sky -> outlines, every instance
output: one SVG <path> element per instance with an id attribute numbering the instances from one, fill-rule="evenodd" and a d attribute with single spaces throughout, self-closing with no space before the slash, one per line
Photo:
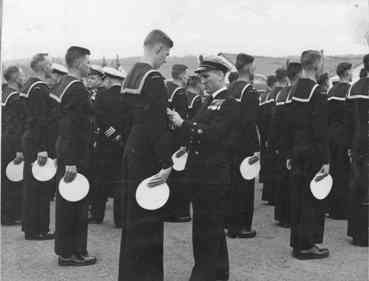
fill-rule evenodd
<path id="1" fill-rule="evenodd" d="M 150 30 L 159 28 L 166 32 L 176 43 L 170 54 L 176 56 L 206 54 L 222 52 L 245 52 L 256 55 L 277 56 L 298 55 L 304 49 L 324 49 L 326 54 L 336 55 L 341 54 L 360 54 L 367 53 L 369 48 L 364 36 L 369 30 L 369 17 L 368 0 L 180 0 L 61 0 L 3 0 L 2 56 L 4 60 L 29 57 L 38 52 L 46 52 L 55 57 L 63 57 L 69 45 L 79 45 L 87 47 L 92 51 L 92 57 L 99 58 L 103 57 L 112 58 L 117 54 L 121 57 L 136 56 L 141 55 L 143 39 Z"/>

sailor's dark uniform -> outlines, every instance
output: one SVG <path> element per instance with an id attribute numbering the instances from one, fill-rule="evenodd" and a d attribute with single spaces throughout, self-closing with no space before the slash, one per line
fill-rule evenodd
<path id="1" fill-rule="evenodd" d="M 17 221 L 21 220 L 22 212 L 22 192 L 23 182 L 11 182 L 6 176 L 6 167 L 15 157 L 17 152 L 22 152 L 21 141 L 24 123 L 24 107 L 18 91 L 11 88 L 5 83 L 2 87 L 2 114 L 1 155 L 1 171 L 2 175 L 1 180 L 1 225 L 11 224 Z"/>
<path id="2" fill-rule="evenodd" d="M 51 107 L 53 102 L 47 84 L 37 78 L 30 78 L 25 84 L 21 94 L 20 95 L 24 101 L 25 107 L 25 118 L 24 131 L 22 143 L 25 160 L 24 165 L 24 179 L 23 202 L 23 206 L 22 229 L 27 236 L 46 234 L 49 232 L 50 212 L 50 182 L 39 182 L 33 177 L 32 170 L 32 163 L 36 161 L 38 152 L 48 151 L 49 157 L 53 157 L 51 143 L 49 133 L 51 123 Z"/>
<path id="3" fill-rule="evenodd" d="M 330 157 L 330 173 L 333 178 L 333 186 L 329 198 L 329 214 L 332 219 L 346 219 L 347 215 L 348 197 L 349 178 L 350 164 L 347 152 L 347 147 L 345 135 L 344 119 L 345 111 L 345 103 L 346 97 L 351 87 L 352 86 L 348 83 L 337 82 L 328 92 L 328 121 Z"/>
<path id="4" fill-rule="evenodd" d="M 168 213 L 167 221 L 180 221 L 181 218 L 190 218 L 190 205 L 186 191 L 185 178 L 183 172 L 172 171 L 168 183 L 171 187 L 171 196 L 167 204 L 166 209 Z M 168 81 L 166 84 L 168 91 L 168 103 L 170 108 L 178 112 L 183 119 L 185 119 L 188 113 L 187 106 L 187 98 L 185 88 L 182 87 L 171 81 Z M 183 144 L 183 136 L 180 135 L 180 131 L 178 129 L 174 129 L 173 132 L 174 142 L 173 153 L 179 149 Z"/>
<path id="5" fill-rule="evenodd" d="M 353 85 L 347 97 L 346 113 L 345 118 L 346 135 L 348 139 L 347 143 L 352 152 L 352 176 L 349 194 L 350 201 L 348 215 L 348 235 L 353 238 L 354 245 L 368 246 L 368 206 L 369 202 L 368 193 L 369 186 L 368 177 L 369 173 L 368 152 L 369 147 L 368 140 L 369 130 L 368 125 L 369 119 L 369 77 L 361 79 Z"/>
<path id="6" fill-rule="evenodd" d="M 282 150 L 287 152 L 287 158 L 292 160 L 291 182 L 292 186 L 290 190 L 291 194 L 290 208 L 291 218 L 291 236 L 290 245 L 296 251 L 306 250 L 311 248 L 316 244 L 322 243 L 324 231 L 324 211 L 322 202 L 314 198 L 310 190 L 310 182 L 323 165 L 329 163 L 328 146 L 328 129 L 327 106 L 326 102 L 327 96 L 320 93 L 320 87 L 315 81 L 308 79 L 299 79 L 292 90 L 288 101 L 291 102 L 288 112 L 287 130 L 287 134 L 282 134 L 284 139 L 281 143 L 285 146 Z"/>
<path id="7" fill-rule="evenodd" d="M 123 157 L 123 178 L 125 195 L 124 226 L 121 243 L 119 266 L 119 280 L 140 281 L 163 281 L 163 217 L 162 210 L 154 211 L 149 211 L 142 208 L 136 203 L 135 194 L 137 187 L 141 181 L 157 173 L 163 168 L 169 168 L 173 164 L 171 159 L 173 143 L 166 111 L 168 106 L 167 90 L 165 85 L 163 76 L 146 63 L 137 63 L 130 72 L 123 84 L 122 91 L 124 101 L 128 108 L 128 115 L 130 127 Z"/>
<path id="8" fill-rule="evenodd" d="M 201 96 L 192 92 L 187 90 L 186 92 L 187 100 L 187 105 L 188 111 L 187 109 L 187 114 L 186 118 L 188 119 L 192 119 L 197 113 L 201 107 L 202 103 L 202 101 Z"/>
<path id="9" fill-rule="evenodd" d="M 282 89 L 282 87 L 274 87 L 268 94 L 266 98 L 265 103 L 263 107 L 265 117 L 263 122 L 265 127 L 263 131 L 265 138 L 265 143 L 266 147 L 264 153 L 264 158 L 263 165 L 264 163 L 263 180 L 263 186 L 262 201 L 268 201 L 268 203 L 274 205 L 275 203 L 275 192 L 274 183 L 276 175 L 278 175 L 278 170 L 275 164 L 276 159 L 276 155 L 271 146 L 272 139 L 271 138 L 271 133 L 272 125 L 271 127 L 272 117 L 273 111 L 275 107 L 275 99 L 278 94 Z"/>
<path id="10" fill-rule="evenodd" d="M 229 88 L 230 95 L 240 103 L 240 114 L 235 134 L 237 135 L 234 148 L 232 152 L 231 183 L 230 201 L 229 203 L 231 212 L 227 220 L 228 230 L 228 234 L 234 233 L 235 234 L 242 230 L 251 231 L 254 207 L 255 180 L 247 180 L 243 179 L 240 173 L 240 166 L 242 161 L 247 157 L 252 156 L 255 152 L 259 152 L 260 148 L 257 130 L 258 104 L 258 96 L 251 84 L 244 81 L 234 81 Z"/>
<path id="11" fill-rule="evenodd" d="M 91 127 L 90 118 L 92 111 L 89 99 L 89 94 L 82 81 L 69 75 L 65 75 L 61 80 L 53 94 L 59 100 L 60 112 L 58 134 L 56 145 L 56 150 L 58 158 L 58 183 L 64 175 L 66 165 L 72 165 L 77 166 L 78 172 L 86 176 L 89 164 L 89 147 Z M 63 257 L 69 257 L 74 254 L 77 255 L 87 255 L 88 210 L 88 200 L 85 198 L 77 202 L 72 202 L 66 201 L 58 191 L 56 195 L 55 226 L 55 253 Z"/>
<path id="12" fill-rule="evenodd" d="M 290 213 L 289 209 L 290 193 L 289 172 L 286 166 L 286 151 L 282 150 L 285 146 L 282 142 L 284 139 L 283 135 L 287 134 L 288 127 L 287 126 L 287 117 L 290 101 L 287 100 L 293 88 L 289 86 L 284 88 L 277 94 L 271 122 L 271 141 L 270 145 L 272 150 L 274 150 L 276 158 L 275 164 L 277 173 L 276 173 L 273 187 L 275 190 L 275 210 L 274 219 L 279 222 L 281 226 L 288 226 L 290 222 Z"/>

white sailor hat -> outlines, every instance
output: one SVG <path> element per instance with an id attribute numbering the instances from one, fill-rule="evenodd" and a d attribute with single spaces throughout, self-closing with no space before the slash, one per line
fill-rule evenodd
<path id="1" fill-rule="evenodd" d="M 62 74 L 67 74 L 68 72 L 67 68 L 63 65 L 57 63 L 53 63 L 51 67 L 53 73 L 54 72 Z"/>
<path id="2" fill-rule="evenodd" d="M 225 73 L 229 72 L 233 67 L 233 65 L 227 60 L 224 57 L 220 56 L 211 56 L 202 57 L 202 55 L 200 61 L 200 66 L 194 71 L 197 73 L 213 70 L 219 70 Z"/>
<path id="3" fill-rule="evenodd" d="M 104 72 L 102 67 L 98 65 L 90 65 L 90 70 L 89 74 L 92 75 L 99 75 L 103 77 L 104 76 Z"/>
<path id="4" fill-rule="evenodd" d="M 124 79 L 126 77 L 126 73 L 116 69 L 112 67 L 105 67 L 104 66 L 103 71 L 105 75 L 106 76 L 119 79 Z"/>

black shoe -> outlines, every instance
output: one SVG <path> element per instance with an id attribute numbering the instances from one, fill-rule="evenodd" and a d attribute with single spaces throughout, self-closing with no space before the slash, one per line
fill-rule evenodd
<path id="1" fill-rule="evenodd" d="M 82 256 L 82 255 L 79 256 L 75 255 L 70 256 L 72 257 L 66 258 L 59 256 L 58 261 L 59 266 L 85 266 L 92 265 L 96 263 L 96 258 L 92 257 L 88 257 L 88 258 Z"/>
<path id="2" fill-rule="evenodd" d="M 256 231 L 254 230 L 247 230 L 243 229 L 242 231 L 236 232 L 228 231 L 227 236 L 230 238 L 242 238 L 246 239 L 253 238 L 256 236 Z"/>
<path id="3" fill-rule="evenodd" d="M 40 241 L 49 240 L 53 240 L 55 236 L 53 233 L 43 233 L 41 234 L 25 234 L 25 240 L 33 240 Z"/>
<path id="4" fill-rule="evenodd" d="M 176 223 L 184 223 L 189 222 L 191 221 L 191 217 L 189 216 L 185 216 L 181 217 L 169 217 L 165 219 L 165 222 Z"/>
<path id="5" fill-rule="evenodd" d="M 91 265 L 96 264 L 97 260 L 97 258 L 93 256 L 90 256 L 87 252 L 84 254 L 77 254 L 76 256 L 80 259 L 84 260 L 84 261 L 89 264 L 85 264 L 87 265 Z"/>
<path id="6" fill-rule="evenodd" d="M 286 222 L 281 222 L 277 225 L 283 228 L 290 228 L 290 224 Z"/>
<path id="7" fill-rule="evenodd" d="M 321 248 L 315 245 L 314 247 L 320 252 L 324 253 L 328 253 L 329 255 L 329 249 L 327 248 Z"/>
<path id="8" fill-rule="evenodd" d="M 298 259 L 301 260 L 302 260 L 321 259 L 326 258 L 329 256 L 329 251 L 324 251 L 318 250 L 320 249 L 315 246 L 307 250 L 299 250 L 301 251 L 294 250 L 293 252 L 293 256 Z"/>

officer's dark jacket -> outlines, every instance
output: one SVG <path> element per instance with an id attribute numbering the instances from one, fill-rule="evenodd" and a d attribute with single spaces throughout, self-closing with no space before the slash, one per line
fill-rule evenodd
<path id="1" fill-rule="evenodd" d="M 89 100 L 89 94 L 82 81 L 69 75 L 65 75 L 61 80 L 54 92 L 55 98 L 58 99 L 60 107 L 60 113 L 58 133 L 58 138 L 56 147 L 58 156 L 65 165 L 74 165 L 79 166 L 88 157 L 88 153 L 90 137 L 90 116 L 92 113 L 92 109 Z"/>
<path id="2" fill-rule="evenodd" d="M 238 124 L 235 130 L 235 134 L 237 135 L 237 139 L 235 140 L 235 144 L 236 154 L 245 157 L 252 154 L 257 151 L 260 151 L 258 135 L 257 130 L 258 108 L 258 96 L 255 89 L 253 88 L 252 84 L 239 80 L 232 83 L 229 88 L 230 96 L 240 103 L 240 114 Z"/>
<path id="3" fill-rule="evenodd" d="M 201 96 L 188 90 L 186 91 L 187 101 L 187 114 L 186 119 L 192 119 L 197 113 L 201 107 L 202 103 Z"/>
<path id="4" fill-rule="evenodd" d="M 211 95 L 207 98 L 202 107 L 193 119 L 184 121 L 182 126 L 183 134 L 188 137 L 189 156 L 186 167 L 191 175 L 192 180 L 197 180 L 204 184 L 208 183 L 217 184 L 229 183 L 230 177 L 230 155 L 232 142 L 231 137 L 233 131 L 239 123 L 240 109 L 240 103 L 229 96 L 229 92 L 224 88 L 213 100 Z"/>
<path id="5" fill-rule="evenodd" d="M 347 138 L 347 143 L 348 147 L 352 149 L 354 154 L 359 158 L 368 157 L 368 137 L 369 131 L 368 127 L 369 101 L 369 77 L 365 77 L 367 78 L 362 78 L 353 85 L 347 97 L 347 102 L 345 116 L 345 131 Z"/>
<path id="6" fill-rule="evenodd" d="M 345 136 L 344 121 L 345 105 L 346 97 L 351 87 L 350 83 L 337 82 L 328 92 L 328 119 L 329 133 L 330 141 L 341 144 L 345 144 Z"/>
<path id="7" fill-rule="evenodd" d="M 171 159 L 173 142 L 169 129 L 169 122 L 166 111 L 168 106 L 168 96 L 164 78 L 158 71 L 153 69 L 149 64 L 143 63 L 136 63 L 132 70 L 131 70 L 123 84 L 122 91 L 124 103 L 127 106 L 128 114 L 129 133 L 125 149 L 124 159 L 130 159 L 135 158 L 137 163 L 142 164 L 142 171 L 137 171 L 137 175 L 130 174 L 130 176 L 139 178 L 147 174 L 143 170 L 150 172 L 157 172 L 161 168 L 168 168 L 173 164 Z"/>
<path id="8" fill-rule="evenodd" d="M 23 132 L 25 112 L 24 111 L 24 106 L 20 97 L 19 92 L 11 88 L 5 83 L 2 87 L 2 135 L 3 141 L 5 141 L 13 146 L 15 150 L 19 152 L 22 151 L 21 140 Z"/>
<path id="9" fill-rule="evenodd" d="M 327 96 L 321 93 L 319 85 L 314 80 L 300 78 L 292 89 L 291 93 L 288 100 L 291 104 L 288 113 L 288 118 L 287 125 L 288 129 L 287 134 L 282 137 L 286 140 L 282 142 L 285 147 L 284 149 L 287 153 L 287 158 L 303 156 L 308 157 L 316 164 L 313 166 L 321 165 L 329 162 L 328 143 L 328 129 L 327 106 Z"/>
<path id="10" fill-rule="evenodd" d="M 126 138 L 126 129 L 127 109 L 123 102 L 123 96 L 121 93 L 121 86 L 115 85 L 109 89 L 104 92 L 97 94 L 94 104 L 94 109 L 96 116 L 96 123 L 102 137 L 103 141 L 109 141 L 113 140 L 116 136 L 120 135 L 124 141 Z M 113 133 L 109 136 L 105 136 L 105 132 L 109 130 Z"/>
<path id="11" fill-rule="evenodd" d="M 52 149 L 50 145 L 51 140 L 50 131 L 53 125 L 54 125 L 52 121 L 54 117 L 52 109 L 54 103 L 50 94 L 50 90 L 47 84 L 39 79 L 33 77 L 28 79 L 25 84 L 20 95 L 24 101 L 25 107 L 25 116 L 24 133 L 23 138 L 26 143 L 32 143 L 33 150 L 36 152 L 46 151 L 50 152 Z"/>
<path id="12" fill-rule="evenodd" d="M 179 86 L 173 82 L 171 81 L 167 81 L 166 84 L 168 91 L 168 100 L 169 106 L 172 110 L 173 109 L 179 113 L 182 118 L 186 118 L 187 114 L 187 99 L 186 92 L 184 88 Z"/>

